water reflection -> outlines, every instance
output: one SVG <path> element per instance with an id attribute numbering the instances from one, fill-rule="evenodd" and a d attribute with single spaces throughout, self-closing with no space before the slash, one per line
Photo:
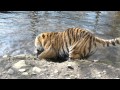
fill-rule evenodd
<path id="1" fill-rule="evenodd" d="M 100 14 L 101 12 L 100 11 L 96 11 L 96 17 L 95 18 L 97 19 L 95 19 L 94 32 L 96 33 L 99 21 Z"/>
<path id="2" fill-rule="evenodd" d="M 28 14 L 28 16 L 30 20 L 30 27 L 29 27 L 31 32 L 33 33 L 33 38 L 35 38 L 38 33 L 38 27 L 37 29 L 38 26 L 37 25 L 39 21 L 38 18 L 39 18 L 38 15 L 38 11 L 30 11 Z"/>
<path id="3" fill-rule="evenodd" d="M 96 36 L 109 39 L 112 38 L 119 37 L 120 35 L 120 12 L 118 11 L 94 11 L 16 11 L 12 11 L 9 13 L 0 13 L 0 56 L 7 54 L 13 55 L 20 54 L 24 53 L 33 54 L 34 47 L 34 43 L 33 43 L 36 36 L 37 35 L 42 32 L 50 32 L 63 31 L 68 28 L 71 27 L 80 27 L 88 29 L 92 32 L 96 34 Z M 113 48 L 101 50 L 94 56 L 96 59 L 100 59 L 101 57 L 104 61 L 107 57 L 107 59 L 111 60 L 115 59 L 117 62 L 120 58 L 119 56 L 120 50 L 120 49 L 118 46 L 117 48 Z M 102 55 L 105 54 L 107 55 Z"/>

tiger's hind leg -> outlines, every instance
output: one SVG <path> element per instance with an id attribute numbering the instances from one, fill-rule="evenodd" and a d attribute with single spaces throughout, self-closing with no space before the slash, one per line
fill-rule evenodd
<path id="1" fill-rule="evenodd" d="M 82 39 L 81 41 L 79 41 L 72 45 L 69 49 L 69 59 L 75 60 L 76 59 L 81 59 L 85 56 L 83 55 L 82 55 L 81 51 L 82 53 L 82 48 L 84 48 L 80 45 L 84 42 L 83 41 Z"/>
<path id="2" fill-rule="evenodd" d="M 71 46 L 70 45 L 69 52 L 69 60 L 81 59 L 80 58 L 80 53 L 78 48 L 77 45 L 79 45 L 79 42 L 76 42 L 76 43 Z"/>
<path id="3" fill-rule="evenodd" d="M 77 50 L 72 50 L 74 51 L 69 52 L 69 59 L 71 60 L 80 59 L 80 55 Z"/>

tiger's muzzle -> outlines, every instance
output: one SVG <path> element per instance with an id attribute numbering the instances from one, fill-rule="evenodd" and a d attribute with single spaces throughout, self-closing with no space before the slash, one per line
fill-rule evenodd
<path id="1" fill-rule="evenodd" d="M 38 56 L 44 51 L 43 47 L 42 49 L 35 49 L 36 56 L 38 59 Z"/>

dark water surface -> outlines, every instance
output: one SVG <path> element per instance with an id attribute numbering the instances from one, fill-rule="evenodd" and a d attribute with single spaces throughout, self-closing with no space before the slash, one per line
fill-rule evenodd
<path id="1" fill-rule="evenodd" d="M 8 13 L 0 13 L 0 56 L 7 55 L 5 54 L 9 55 L 26 54 L 33 54 L 34 48 L 34 40 L 36 36 L 37 35 L 42 32 L 53 31 L 63 31 L 68 28 L 73 27 L 80 27 L 88 29 L 90 29 L 90 31 L 95 33 L 96 35 L 97 36 L 108 39 L 114 38 L 120 36 L 120 12 L 116 11 L 95 11 L 97 12 L 89 11 L 40 11 L 36 12 L 28 11 L 12 11 Z M 120 47 L 113 47 L 111 48 L 107 48 L 100 50 L 93 55 L 90 59 L 96 59 L 105 61 L 109 63 L 113 63 L 114 64 L 119 63 L 120 59 Z"/>

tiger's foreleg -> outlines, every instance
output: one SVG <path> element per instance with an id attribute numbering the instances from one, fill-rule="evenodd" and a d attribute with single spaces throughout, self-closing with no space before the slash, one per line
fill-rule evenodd
<path id="1" fill-rule="evenodd" d="M 48 59 L 55 58 L 56 57 L 56 53 L 54 49 L 54 48 L 51 47 L 47 49 L 42 52 L 38 57 L 40 59 Z"/>

